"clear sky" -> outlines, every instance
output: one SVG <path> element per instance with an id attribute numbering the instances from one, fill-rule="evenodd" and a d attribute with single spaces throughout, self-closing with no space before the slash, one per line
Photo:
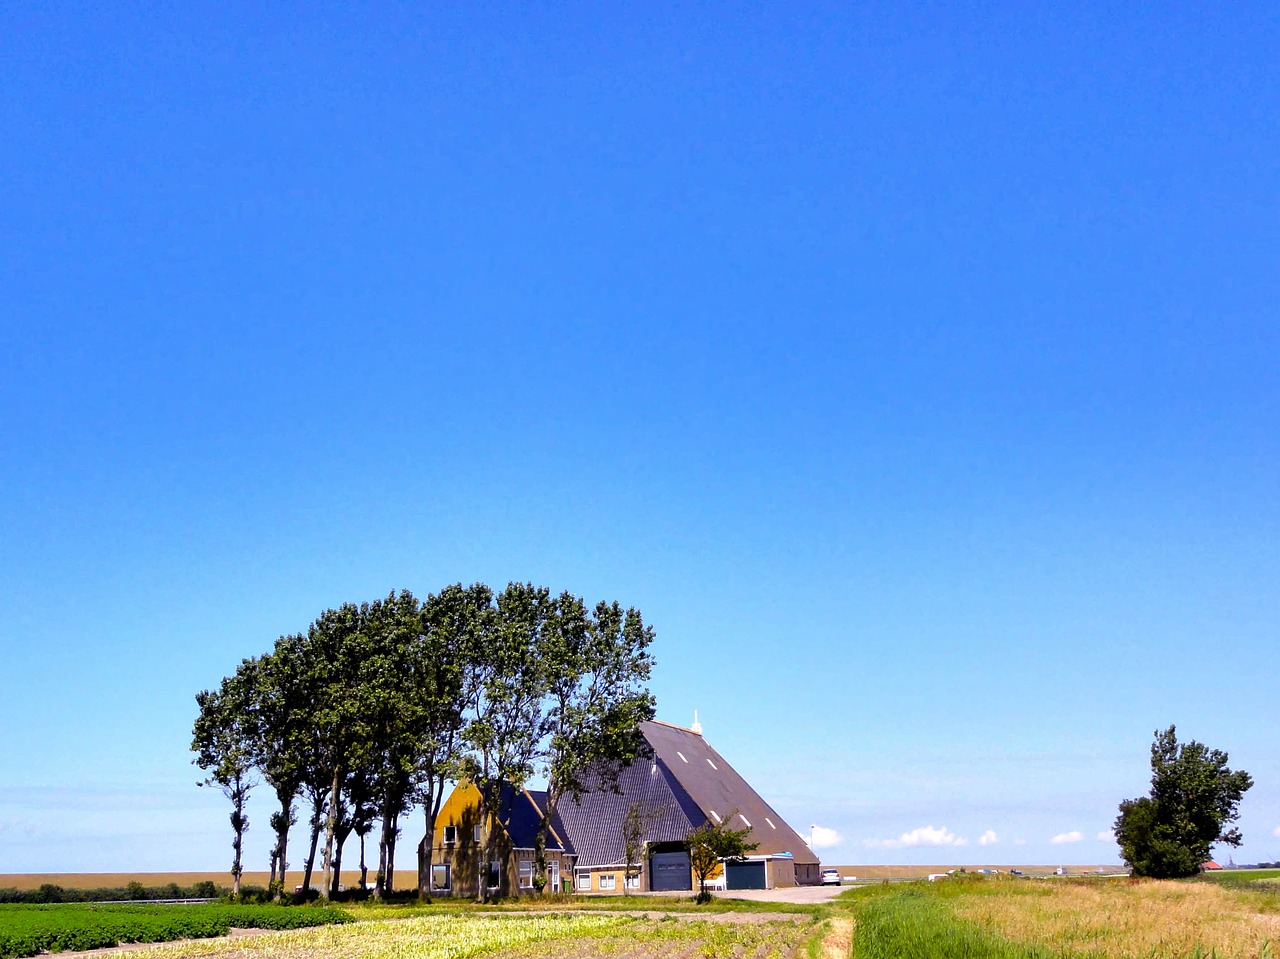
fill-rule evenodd
<path id="1" fill-rule="evenodd" d="M 13 2 L 0 12 L 0 872 L 213 869 L 230 863 L 225 801 L 197 787 L 189 746 L 195 694 L 332 605 L 461 582 L 526 580 L 639 607 L 656 630 L 658 717 L 687 724 L 697 708 L 708 738 L 800 832 L 819 824 L 827 862 L 1109 862 L 1117 802 L 1146 792 L 1151 734 L 1167 725 L 1229 753 L 1258 782 L 1242 804 L 1240 862 L 1280 859 L 1280 125 L 1280 13 L 1275 5 L 786 4 L 782 5 L 77 5 Z M 251 809 L 249 866 L 267 868 L 266 798 Z"/>

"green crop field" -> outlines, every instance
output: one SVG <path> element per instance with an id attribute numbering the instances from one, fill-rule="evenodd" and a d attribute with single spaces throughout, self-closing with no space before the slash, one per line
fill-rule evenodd
<path id="1" fill-rule="evenodd" d="M 288 929 L 351 921 L 347 914 L 334 908 L 223 905 L 219 904 L 171 905 L 122 904 L 118 905 L 62 904 L 54 905 L 0 905 L 0 959 L 31 956 L 44 952 L 76 951 L 114 946 L 123 943 L 150 943 L 226 936 L 231 928 Z"/>

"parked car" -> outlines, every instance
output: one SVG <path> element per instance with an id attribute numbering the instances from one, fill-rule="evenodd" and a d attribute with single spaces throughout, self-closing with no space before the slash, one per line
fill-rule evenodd
<path id="1" fill-rule="evenodd" d="M 840 885 L 841 881 L 841 876 L 838 870 L 833 868 L 822 869 L 821 876 L 821 884 L 826 885 L 831 884 Z"/>

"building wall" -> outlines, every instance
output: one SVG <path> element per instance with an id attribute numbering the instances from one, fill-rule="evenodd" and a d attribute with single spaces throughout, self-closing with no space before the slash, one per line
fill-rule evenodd
<path id="1" fill-rule="evenodd" d="M 442 806 L 432 838 L 432 895 L 476 898 L 482 872 L 482 862 L 492 820 L 482 812 L 480 791 L 470 782 L 455 788 Z M 515 848 L 503 828 L 498 826 L 494 855 L 499 864 L 497 887 L 486 886 L 486 891 L 493 895 L 506 896 L 526 895 L 534 892 L 533 888 L 520 886 L 520 862 L 534 863 L 535 854 L 531 848 Z M 553 863 L 557 865 L 562 881 L 559 891 L 563 890 L 563 876 L 572 877 L 572 859 L 555 850 L 546 850 L 549 874 Z M 438 867 L 448 867 L 449 888 L 440 888 L 435 881 L 442 875 Z"/>

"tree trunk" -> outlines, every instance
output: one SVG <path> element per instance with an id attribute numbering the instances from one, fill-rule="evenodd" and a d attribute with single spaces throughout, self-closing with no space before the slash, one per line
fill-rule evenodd
<path id="1" fill-rule="evenodd" d="M 535 887 L 540 894 L 545 892 L 547 882 L 546 865 L 546 844 L 550 829 L 550 825 L 560 798 L 558 792 L 549 783 L 547 794 L 546 808 L 540 811 L 541 817 L 534 841 L 535 865 Z"/>
<path id="2" fill-rule="evenodd" d="M 339 826 L 335 831 L 335 851 L 331 884 L 329 891 L 329 898 L 342 891 L 341 886 L 341 871 L 342 855 L 345 842 L 352 830 L 351 826 L 344 827 Z"/>
<path id="3" fill-rule="evenodd" d="M 380 898 L 390 889 L 388 871 L 388 834 L 391 827 L 391 816 L 385 804 L 384 809 L 379 840 L 379 866 L 376 884 L 375 895 Z"/>
<path id="4" fill-rule="evenodd" d="M 240 787 L 239 777 L 237 777 L 233 811 L 230 817 L 234 832 L 233 847 L 234 856 L 232 868 L 233 888 L 232 893 L 234 898 L 238 899 L 241 891 L 242 861 L 243 838 L 247 825 L 244 813 L 245 797 Z"/>
<path id="5" fill-rule="evenodd" d="M 398 815 L 393 815 L 390 819 L 390 831 L 385 840 L 386 852 L 386 859 L 384 881 L 385 888 L 388 893 L 394 891 L 395 853 L 399 829 L 398 824 Z"/>
<path id="6" fill-rule="evenodd" d="M 323 863 L 323 882 L 321 894 L 326 899 L 330 899 L 330 890 L 333 883 L 333 862 L 335 835 L 338 823 L 340 798 L 343 770 L 340 763 L 335 765 L 332 777 L 325 831 L 326 835 Z"/>
<path id="7" fill-rule="evenodd" d="M 274 899 L 279 900 L 285 893 L 284 887 L 286 880 L 288 835 L 293 819 L 293 807 L 294 793 L 279 795 L 281 804 L 280 817 L 277 830 L 276 857 L 278 868 L 278 880 L 280 884 L 274 894 Z M 273 869 L 273 883 L 276 879 L 276 875 Z"/>
<path id="8" fill-rule="evenodd" d="M 362 891 L 367 888 L 366 843 L 365 842 L 366 834 L 360 833 L 360 886 Z"/>
<path id="9" fill-rule="evenodd" d="M 431 876 L 434 845 L 435 816 L 429 805 L 424 809 L 425 827 L 425 834 L 419 848 L 418 885 L 419 898 L 429 903 L 432 901 Z"/>
<path id="10" fill-rule="evenodd" d="M 304 877 L 302 886 L 303 896 L 307 895 L 310 890 L 314 864 L 322 818 L 322 806 L 316 805 L 313 809 L 310 832 L 309 851 L 305 862 Z"/>

